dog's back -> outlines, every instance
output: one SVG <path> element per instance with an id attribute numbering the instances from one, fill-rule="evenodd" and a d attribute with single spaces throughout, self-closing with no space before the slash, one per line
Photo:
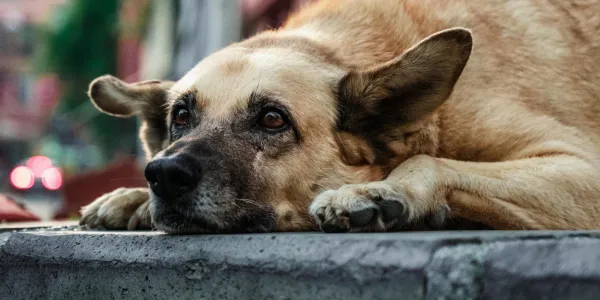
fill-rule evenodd
<path id="1" fill-rule="evenodd" d="M 289 20 L 284 30 L 287 34 L 320 39 L 323 44 L 333 49 L 345 65 L 360 70 L 387 61 L 399 55 L 420 39 L 442 29 L 458 26 L 472 29 L 474 37 L 474 50 L 469 62 L 450 99 L 442 108 L 440 116 L 440 155 L 457 159 L 485 161 L 497 161 L 517 155 L 512 149 L 526 149 L 533 155 L 543 152 L 569 152 L 567 144 L 577 145 L 575 152 L 582 150 L 589 156 L 600 147 L 600 105 L 600 40 L 596 38 L 600 32 L 600 1 L 542 1 L 520 0 L 511 1 L 425 0 L 356 0 L 352 1 L 325 1 L 301 12 Z M 554 135 L 557 144 L 528 150 L 526 145 Z M 480 137 L 474 144 L 474 136 Z"/>

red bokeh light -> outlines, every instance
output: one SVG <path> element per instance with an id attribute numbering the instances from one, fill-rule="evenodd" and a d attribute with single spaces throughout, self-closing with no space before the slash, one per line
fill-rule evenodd
<path id="1" fill-rule="evenodd" d="M 55 167 L 52 167 L 45 170 L 42 175 L 42 184 L 49 190 L 55 190 L 59 189 L 62 185 L 63 180 L 62 179 L 62 175 L 59 169 Z"/>
<path id="2" fill-rule="evenodd" d="M 44 172 L 48 169 L 52 167 L 52 163 L 50 159 L 48 157 L 42 156 L 34 156 L 30 158 L 29 158 L 26 164 L 26 166 L 32 170 L 36 178 L 38 178 L 42 177 Z"/>
<path id="3" fill-rule="evenodd" d="M 35 176 L 33 171 L 27 167 L 23 166 L 18 166 L 11 172 L 10 176 L 10 180 L 13 186 L 18 189 L 23 189 L 23 190 L 31 188 L 35 182 Z"/>

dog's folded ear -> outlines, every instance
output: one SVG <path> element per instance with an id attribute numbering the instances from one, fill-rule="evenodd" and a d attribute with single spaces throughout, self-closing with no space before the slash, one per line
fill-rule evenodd
<path id="1" fill-rule="evenodd" d="M 140 114 L 147 109 L 163 108 L 166 98 L 166 92 L 174 83 L 170 81 L 151 80 L 134 83 L 127 83 L 111 75 L 104 75 L 93 80 L 89 87 L 88 94 L 93 104 L 101 111 L 107 114 L 119 117 L 127 117 Z"/>
<path id="2" fill-rule="evenodd" d="M 448 99 L 470 56 L 472 47 L 472 37 L 469 30 L 461 28 L 453 28 L 438 32 L 426 38 L 407 50 L 399 57 L 388 62 L 365 71 L 348 73 L 339 83 L 339 107 L 338 130 L 351 134 L 368 142 L 376 148 L 385 144 L 386 136 L 397 136 L 399 127 L 418 122 L 431 114 Z M 373 159 L 366 159 L 368 163 L 373 163 Z"/>
<path id="3" fill-rule="evenodd" d="M 152 80 L 133 83 L 126 83 L 119 79 L 109 75 L 98 77 L 89 86 L 88 94 L 93 104 L 101 111 L 107 114 L 118 117 L 128 117 L 136 115 L 140 117 L 142 124 L 140 131 L 140 139 L 142 140 L 148 159 L 164 148 L 168 134 L 166 124 L 167 106 L 167 91 L 175 82 L 167 81 Z"/>

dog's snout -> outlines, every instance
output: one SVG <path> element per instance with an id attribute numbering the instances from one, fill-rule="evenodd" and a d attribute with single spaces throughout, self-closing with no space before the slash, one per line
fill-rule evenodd
<path id="1" fill-rule="evenodd" d="M 160 197 L 177 197 L 191 190 L 197 185 L 201 178 L 201 172 L 199 164 L 187 156 L 183 155 L 176 155 L 174 156 L 161 158 L 154 160 L 148 164 L 145 170 L 145 176 L 153 192 Z"/>

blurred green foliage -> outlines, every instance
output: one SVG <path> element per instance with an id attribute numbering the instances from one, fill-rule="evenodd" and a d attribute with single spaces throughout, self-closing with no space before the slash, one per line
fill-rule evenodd
<path id="1" fill-rule="evenodd" d="M 62 93 L 59 106 L 58 113 L 65 113 L 75 124 L 89 120 L 78 120 L 78 117 L 86 119 L 81 112 L 89 111 L 94 109 L 86 94 L 89 83 L 97 77 L 106 74 L 115 74 L 117 61 L 117 49 L 119 33 L 119 14 L 120 0 L 71 0 L 63 7 L 55 11 L 48 27 L 43 34 L 44 49 L 37 63 L 39 71 L 56 73 L 60 77 Z M 110 160 L 118 150 L 132 151 L 135 149 L 136 125 L 135 119 L 121 119 L 102 114 L 96 114 L 86 125 L 93 135 L 95 144 L 99 147 L 105 160 Z"/>

